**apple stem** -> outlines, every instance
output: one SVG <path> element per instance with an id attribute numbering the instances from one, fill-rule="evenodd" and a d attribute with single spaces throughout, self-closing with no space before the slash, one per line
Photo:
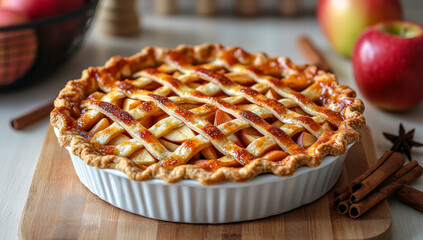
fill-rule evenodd
<path id="1" fill-rule="evenodd" d="M 407 36 L 408 28 L 409 27 L 402 27 L 400 32 L 400 36 L 402 36 L 406 37 Z"/>

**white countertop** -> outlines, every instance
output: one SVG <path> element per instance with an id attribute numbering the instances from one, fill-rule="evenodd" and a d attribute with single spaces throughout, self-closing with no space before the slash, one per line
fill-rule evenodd
<path id="1" fill-rule="evenodd" d="M 309 35 L 327 57 L 342 84 L 348 85 L 356 89 L 350 60 L 337 55 L 332 51 L 312 15 L 291 19 L 274 16 L 261 16 L 254 18 L 238 18 L 228 15 L 210 18 L 198 17 L 194 14 L 167 16 L 154 15 L 150 5 L 143 2 L 138 4 L 143 31 L 141 35 L 131 38 L 110 37 L 101 33 L 94 23 L 80 51 L 57 72 L 46 81 L 27 89 L 0 94 L 0 153 L 2 166 L 0 170 L 0 239 L 17 239 L 20 219 L 49 122 L 47 118 L 21 131 L 13 130 L 10 126 L 10 119 L 53 99 L 68 80 L 78 78 L 82 70 L 91 65 L 103 65 L 108 58 L 114 55 L 130 56 L 149 44 L 167 47 L 174 47 L 182 43 L 195 45 L 207 42 L 218 42 L 224 45 L 239 45 L 251 52 L 260 51 L 289 57 L 296 63 L 306 63 L 306 60 L 298 49 L 296 40 L 299 35 L 304 34 Z M 416 141 L 423 141 L 423 103 L 411 111 L 404 113 L 396 113 L 384 112 L 363 101 L 366 103 L 365 115 L 375 143 L 378 156 L 391 147 L 391 143 L 383 138 L 382 132 L 398 133 L 398 123 L 402 122 L 407 130 L 416 129 L 415 137 Z M 423 239 L 423 214 L 401 203 L 393 197 L 389 201 L 392 217 L 392 239 Z M 405 19 L 423 23 L 423 1 L 405 1 Z M 423 166 L 423 148 L 413 148 L 413 157 Z M 423 192 L 423 177 L 411 185 Z"/>

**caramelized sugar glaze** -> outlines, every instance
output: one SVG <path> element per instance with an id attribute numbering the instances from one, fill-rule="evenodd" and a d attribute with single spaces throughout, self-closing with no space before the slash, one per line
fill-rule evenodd
<path id="1" fill-rule="evenodd" d="M 81 79 L 70 81 L 55 100 L 55 108 L 51 115 L 51 123 L 59 132 L 59 141 L 62 146 L 70 146 L 73 153 L 90 165 L 102 168 L 116 168 L 135 180 L 162 179 L 168 182 L 174 182 L 183 179 L 195 179 L 204 184 L 212 184 L 224 181 L 245 181 L 261 173 L 269 172 L 279 175 L 290 175 L 300 166 L 318 166 L 325 155 L 339 155 L 345 152 L 348 144 L 359 140 L 359 129 L 366 125 L 362 114 L 364 106 L 352 89 L 338 84 L 334 75 L 323 71 L 314 66 L 293 64 L 287 57 L 269 57 L 263 53 L 249 53 L 238 47 L 227 47 L 217 44 L 206 44 L 198 46 L 180 46 L 174 49 L 148 47 L 130 58 L 112 57 L 104 67 L 91 67 L 83 72 Z M 308 144 L 303 144 L 304 133 L 308 139 Z"/>

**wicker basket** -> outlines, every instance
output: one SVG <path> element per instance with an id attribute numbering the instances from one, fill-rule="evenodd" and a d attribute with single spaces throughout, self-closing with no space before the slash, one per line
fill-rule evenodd
<path id="1" fill-rule="evenodd" d="M 82 43 L 86 32 L 91 24 L 97 4 L 98 0 L 90 0 L 82 7 L 76 10 L 56 16 L 41 19 L 37 19 L 23 24 L 5 27 L 0 27 L 0 91 L 3 91 L 29 86 L 46 78 L 53 73 L 68 59 L 78 50 Z"/>

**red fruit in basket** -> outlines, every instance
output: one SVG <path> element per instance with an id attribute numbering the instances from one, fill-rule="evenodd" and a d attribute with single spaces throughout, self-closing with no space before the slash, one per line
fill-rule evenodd
<path id="1" fill-rule="evenodd" d="M 85 4 L 85 0 L 1 0 L 1 7 L 11 9 L 25 13 L 28 16 L 33 19 L 47 17 L 56 15 L 64 13 L 75 10 L 79 8 Z"/>
<path id="2" fill-rule="evenodd" d="M 0 31 L 0 86 L 12 83 L 24 75 L 30 68 L 35 60 L 37 49 L 37 41 L 35 33 L 32 29 L 27 29 L 23 30 L 14 30 Z M 28 18 L 23 14 L 12 10 L 0 9 L 0 28 L 3 27 L 20 24 L 28 21 Z"/>

